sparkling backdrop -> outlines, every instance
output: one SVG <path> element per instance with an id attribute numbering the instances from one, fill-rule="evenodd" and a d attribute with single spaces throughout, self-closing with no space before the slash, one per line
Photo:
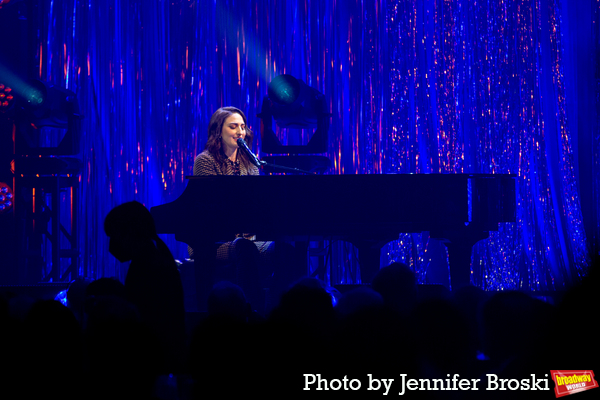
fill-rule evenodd
<path id="1" fill-rule="evenodd" d="M 558 0 L 509 1 L 433 0 L 362 1 L 267 0 L 165 1 L 117 0 L 40 0 L 32 11 L 38 26 L 35 62 L 39 77 L 76 91 L 85 117 L 81 156 L 83 160 L 81 219 L 83 272 L 92 277 L 125 275 L 123 267 L 110 256 L 102 225 L 104 217 L 114 205 L 135 199 L 150 207 L 175 200 L 185 188 L 185 176 L 192 174 L 193 157 L 205 146 L 207 122 L 215 109 L 229 104 L 244 109 L 256 134 L 260 125 L 257 115 L 269 81 L 282 72 L 294 75 L 326 95 L 332 113 L 329 154 L 334 164 L 330 174 L 379 173 L 509 173 L 517 175 L 518 223 L 501 225 L 500 230 L 475 246 L 472 261 L 473 282 L 488 290 L 523 288 L 535 290 L 560 288 L 584 274 L 588 261 L 574 164 L 573 129 L 569 124 L 563 56 L 564 40 L 569 37 L 561 21 L 565 9 Z M 382 265 L 400 259 L 415 269 L 421 283 L 433 282 L 430 269 L 435 264 L 447 269 L 444 246 L 424 234 L 404 234 L 383 249 Z M 337 244 L 332 283 L 356 281 L 356 258 L 348 245 Z M 183 257 L 186 247 L 170 237 L 165 238 L 176 257 Z M 254 147 L 260 155 L 260 138 Z"/>

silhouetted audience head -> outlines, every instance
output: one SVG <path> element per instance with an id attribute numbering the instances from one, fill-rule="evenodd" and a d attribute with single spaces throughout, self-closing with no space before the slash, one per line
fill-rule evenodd
<path id="1" fill-rule="evenodd" d="M 600 256 L 596 256 L 592 261 L 587 274 L 579 285 L 575 286 L 568 291 L 557 308 L 557 317 L 555 321 L 556 330 L 554 343 L 587 343 L 584 351 L 569 351 L 551 352 L 565 365 L 587 365 L 595 371 L 600 367 L 600 328 L 597 322 L 597 318 L 587 316 L 590 311 L 600 309 Z"/>
<path id="2" fill-rule="evenodd" d="M 256 335 L 256 325 L 247 323 L 251 310 L 240 287 L 229 282 L 220 282 L 214 287 L 209 296 L 208 305 L 209 315 L 198 324 L 193 333 L 190 345 L 188 369 L 194 381 L 192 393 L 192 398 L 208 398 L 217 392 L 221 395 L 227 397 L 246 397 L 259 386 L 267 363 L 264 353 L 265 349 L 261 342 L 265 335 Z"/>
<path id="3" fill-rule="evenodd" d="M 343 294 L 335 306 L 335 309 L 338 315 L 342 317 L 350 315 L 363 310 L 372 310 L 378 308 L 383 307 L 384 303 L 382 296 L 378 292 L 367 286 L 360 286 L 349 291 Z"/>
<path id="4" fill-rule="evenodd" d="M 157 339 L 149 327 L 122 308 L 130 307 L 126 301 L 115 296 L 105 296 L 100 299 L 94 312 L 95 317 L 91 317 L 86 334 L 86 350 L 88 366 L 86 385 L 89 389 L 83 398 L 100 399 L 112 398 L 117 399 L 129 399 L 133 398 L 146 399 L 151 398 L 156 379 L 164 362 L 163 356 Z"/>
<path id="5" fill-rule="evenodd" d="M 334 314 L 332 299 L 331 295 L 325 290 L 324 286 L 318 279 L 312 278 L 303 278 L 295 284 L 286 292 L 282 295 L 279 306 L 274 310 L 272 315 L 281 318 L 290 323 L 305 327 L 310 329 L 315 328 L 334 319 Z"/>
<path id="6" fill-rule="evenodd" d="M 80 327 L 72 312 L 68 308 L 58 301 L 52 300 L 43 300 L 35 303 L 29 312 L 25 320 L 25 324 L 28 329 L 35 333 L 37 340 L 35 341 L 39 351 L 52 353 L 59 356 L 67 349 L 78 343 L 80 333 Z"/>
<path id="7" fill-rule="evenodd" d="M 91 282 L 87 287 L 85 301 L 86 327 L 94 329 L 100 325 L 113 321 L 123 321 L 136 322 L 140 319 L 138 311 L 135 306 L 126 299 L 124 286 L 121 282 L 114 278 L 104 277 Z"/>
<path id="8" fill-rule="evenodd" d="M 82 346 L 82 336 L 80 326 L 74 315 L 68 308 L 58 301 L 52 300 L 44 300 L 35 302 L 25 319 L 23 326 L 24 335 L 20 338 L 21 344 L 21 364 L 24 382 L 20 389 L 21 398 L 54 398 L 58 397 L 67 398 L 76 398 L 78 389 L 82 387 L 82 363 L 83 359 Z M 56 383 L 61 381 L 68 375 L 73 381 L 68 385 L 61 385 Z"/>
<path id="9" fill-rule="evenodd" d="M 484 354 L 489 357 L 492 364 L 504 368 L 523 368 L 531 362 L 541 362 L 548 352 L 549 340 L 552 336 L 554 307 L 549 304 L 533 298 L 524 293 L 513 291 L 495 293 L 484 305 L 482 319 Z"/>
<path id="10" fill-rule="evenodd" d="M 412 355 L 406 345 L 406 328 L 398 314 L 385 305 L 381 295 L 368 286 L 360 286 L 343 294 L 336 305 L 335 310 L 339 318 L 334 338 L 335 344 L 334 348 L 340 350 L 334 354 L 339 361 L 339 365 L 343 365 L 345 370 L 353 371 L 358 374 L 367 373 L 386 373 L 385 369 L 392 365 L 406 373 L 414 372 Z"/>
<path id="11" fill-rule="evenodd" d="M 395 262 L 388 266 L 380 269 L 374 278 L 371 287 L 381 295 L 385 303 L 391 308 L 402 315 L 407 315 L 414 305 L 417 299 L 417 291 L 416 278 L 414 273 L 405 263 Z"/>
<path id="12" fill-rule="evenodd" d="M 465 375 L 472 370 L 472 366 L 476 359 L 476 349 L 470 339 L 469 328 L 466 317 L 452 302 L 442 299 L 431 299 L 419 303 L 413 310 L 410 322 L 410 326 L 414 336 L 412 343 L 419 349 L 421 373 L 429 378 L 440 374 L 457 373 Z"/>
<path id="13" fill-rule="evenodd" d="M 145 206 L 136 201 L 131 201 L 117 206 L 110 211 L 106 217 L 104 223 L 104 228 L 107 235 L 110 239 L 109 250 L 119 261 L 123 262 L 131 260 L 134 256 L 136 251 L 143 242 L 157 239 L 156 229 L 152 216 Z"/>
<path id="14" fill-rule="evenodd" d="M 209 315 L 218 315 L 230 317 L 235 320 L 242 321 L 246 321 L 250 312 L 250 308 L 243 291 L 239 286 L 227 281 L 221 281 L 214 285 L 208 297 L 208 311 Z"/>
<path id="15" fill-rule="evenodd" d="M 86 291 L 88 286 L 91 282 L 91 280 L 87 278 L 79 278 L 71 282 L 67 290 L 67 305 L 73 312 L 78 319 L 81 320 L 81 317 L 84 311 L 85 305 Z"/>
<path id="16" fill-rule="evenodd" d="M 125 287 L 120 281 L 115 278 L 111 277 L 104 277 L 95 280 L 89 283 L 85 289 L 85 297 L 94 296 L 116 296 L 125 298 Z"/>

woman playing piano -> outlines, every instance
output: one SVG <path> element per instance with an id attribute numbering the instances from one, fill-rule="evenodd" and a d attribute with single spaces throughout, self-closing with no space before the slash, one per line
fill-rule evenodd
<path id="1" fill-rule="evenodd" d="M 263 288 L 270 287 L 271 298 L 275 298 L 292 282 L 301 277 L 305 273 L 302 258 L 297 256 L 294 246 L 283 242 L 257 241 L 253 234 L 238 234 L 231 241 L 221 244 L 216 251 L 217 264 L 212 279 L 215 283 L 220 279 L 230 280 L 243 288 L 251 305 L 264 312 L 272 305 Z M 254 134 L 248 127 L 246 117 L 242 111 L 233 107 L 224 107 L 217 110 L 212 116 L 209 123 L 207 142 L 204 151 L 194 159 L 194 175 L 259 175 L 259 170 L 249 159 L 246 153 L 238 148 L 237 140 L 242 137 L 250 148 Z M 240 207 L 244 205 L 243 198 L 240 198 Z"/>
<path id="2" fill-rule="evenodd" d="M 234 107 L 224 107 L 217 110 L 210 119 L 208 130 L 208 137 L 204 151 L 195 158 L 194 165 L 194 175 L 259 175 L 259 169 L 250 162 L 246 154 L 238 148 L 237 139 L 243 138 L 250 148 L 254 134 L 248 127 L 246 117 L 242 111 Z M 220 244 L 216 252 L 216 258 L 217 264 L 212 277 L 213 282 L 220 280 L 229 280 L 241 286 L 246 294 L 251 305 L 256 306 L 265 301 L 261 295 L 265 283 L 263 278 L 269 274 L 264 270 L 269 263 L 274 246 L 273 242 L 256 241 L 253 234 L 238 234 L 230 241 Z M 242 205 L 244 200 L 240 199 Z"/>

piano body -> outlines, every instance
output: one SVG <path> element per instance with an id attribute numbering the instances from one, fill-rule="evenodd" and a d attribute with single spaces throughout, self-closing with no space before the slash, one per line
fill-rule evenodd
<path id="1" fill-rule="evenodd" d="M 237 232 L 253 232 L 262 240 L 311 241 L 337 239 L 351 242 L 358 248 L 362 283 L 369 283 L 379 268 L 380 250 L 383 245 L 398 238 L 399 233 L 430 231 L 430 237 L 442 240 L 448 246 L 452 289 L 470 284 L 470 260 L 472 246 L 498 228 L 499 222 L 514 222 L 516 213 L 515 175 L 497 174 L 376 174 L 370 175 L 294 175 L 260 176 L 192 176 L 181 196 L 173 202 L 150 208 L 159 234 L 175 234 L 176 240 L 186 243 L 196 249 L 218 241 L 231 240 Z"/>

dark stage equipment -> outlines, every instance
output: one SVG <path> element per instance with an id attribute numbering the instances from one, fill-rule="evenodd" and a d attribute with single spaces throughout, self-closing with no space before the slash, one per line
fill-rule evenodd
<path id="1" fill-rule="evenodd" d="M 0 214 L 9 212 L 12 208 L 14 201 L 12 190 L 10 186 L 4 182 L 0 182 Z"/>
<path id="2" fill-rule="evenodd" d="M 30 82 L 19 91 L 15 108 L 13 129 L 14 151 L 13 171 L 14 175 L 15 211 L 17 228 L 19 283 L 53 282 L 77 278 L 79 269 L 79 255 L 77 227 L 79 179 L 82 161 L 74 157 L 64 157 L 79 154 L 80 122 L 82 118 L 76 96 L 72 91 L 42 81 L 36 80 Z M 70 259 L 70 264 L 63 268 L 61 259 Z"/>
<path id="3" fill-rule="evenodd" d="M 0 182 L 0 214 L 6 213 L 10 211 L 15 200 L 14 199 L 11 187 L 7 184 L 3 182 Z"/>
<path id="4" fill-rule="evenodd" d="M 268 156 L 261 158 L 268 163 L 300 169 L 313 172 L 323 172 L 329 168 L 332 162 L 326 157 L 313 154 L 327 152 L 329 123 L 330 115 L 326 101 L 325 96 L 315 89 L 310 87 L 301 80 L 297 79 L 290 75 L 284 74 L 274 78 L 268 86 L 268 96 L 263 100 L 261 112 L 258 116 L 261 118 L 261 149 L 264 154 L 287 154 L 287 156 Z M 280 129 L 316 129 L 306 145 L 283 145 L 275 134 L 273 127 L 273 119 Z M 266 170 L 271 171 L 267 166 Z"/>

